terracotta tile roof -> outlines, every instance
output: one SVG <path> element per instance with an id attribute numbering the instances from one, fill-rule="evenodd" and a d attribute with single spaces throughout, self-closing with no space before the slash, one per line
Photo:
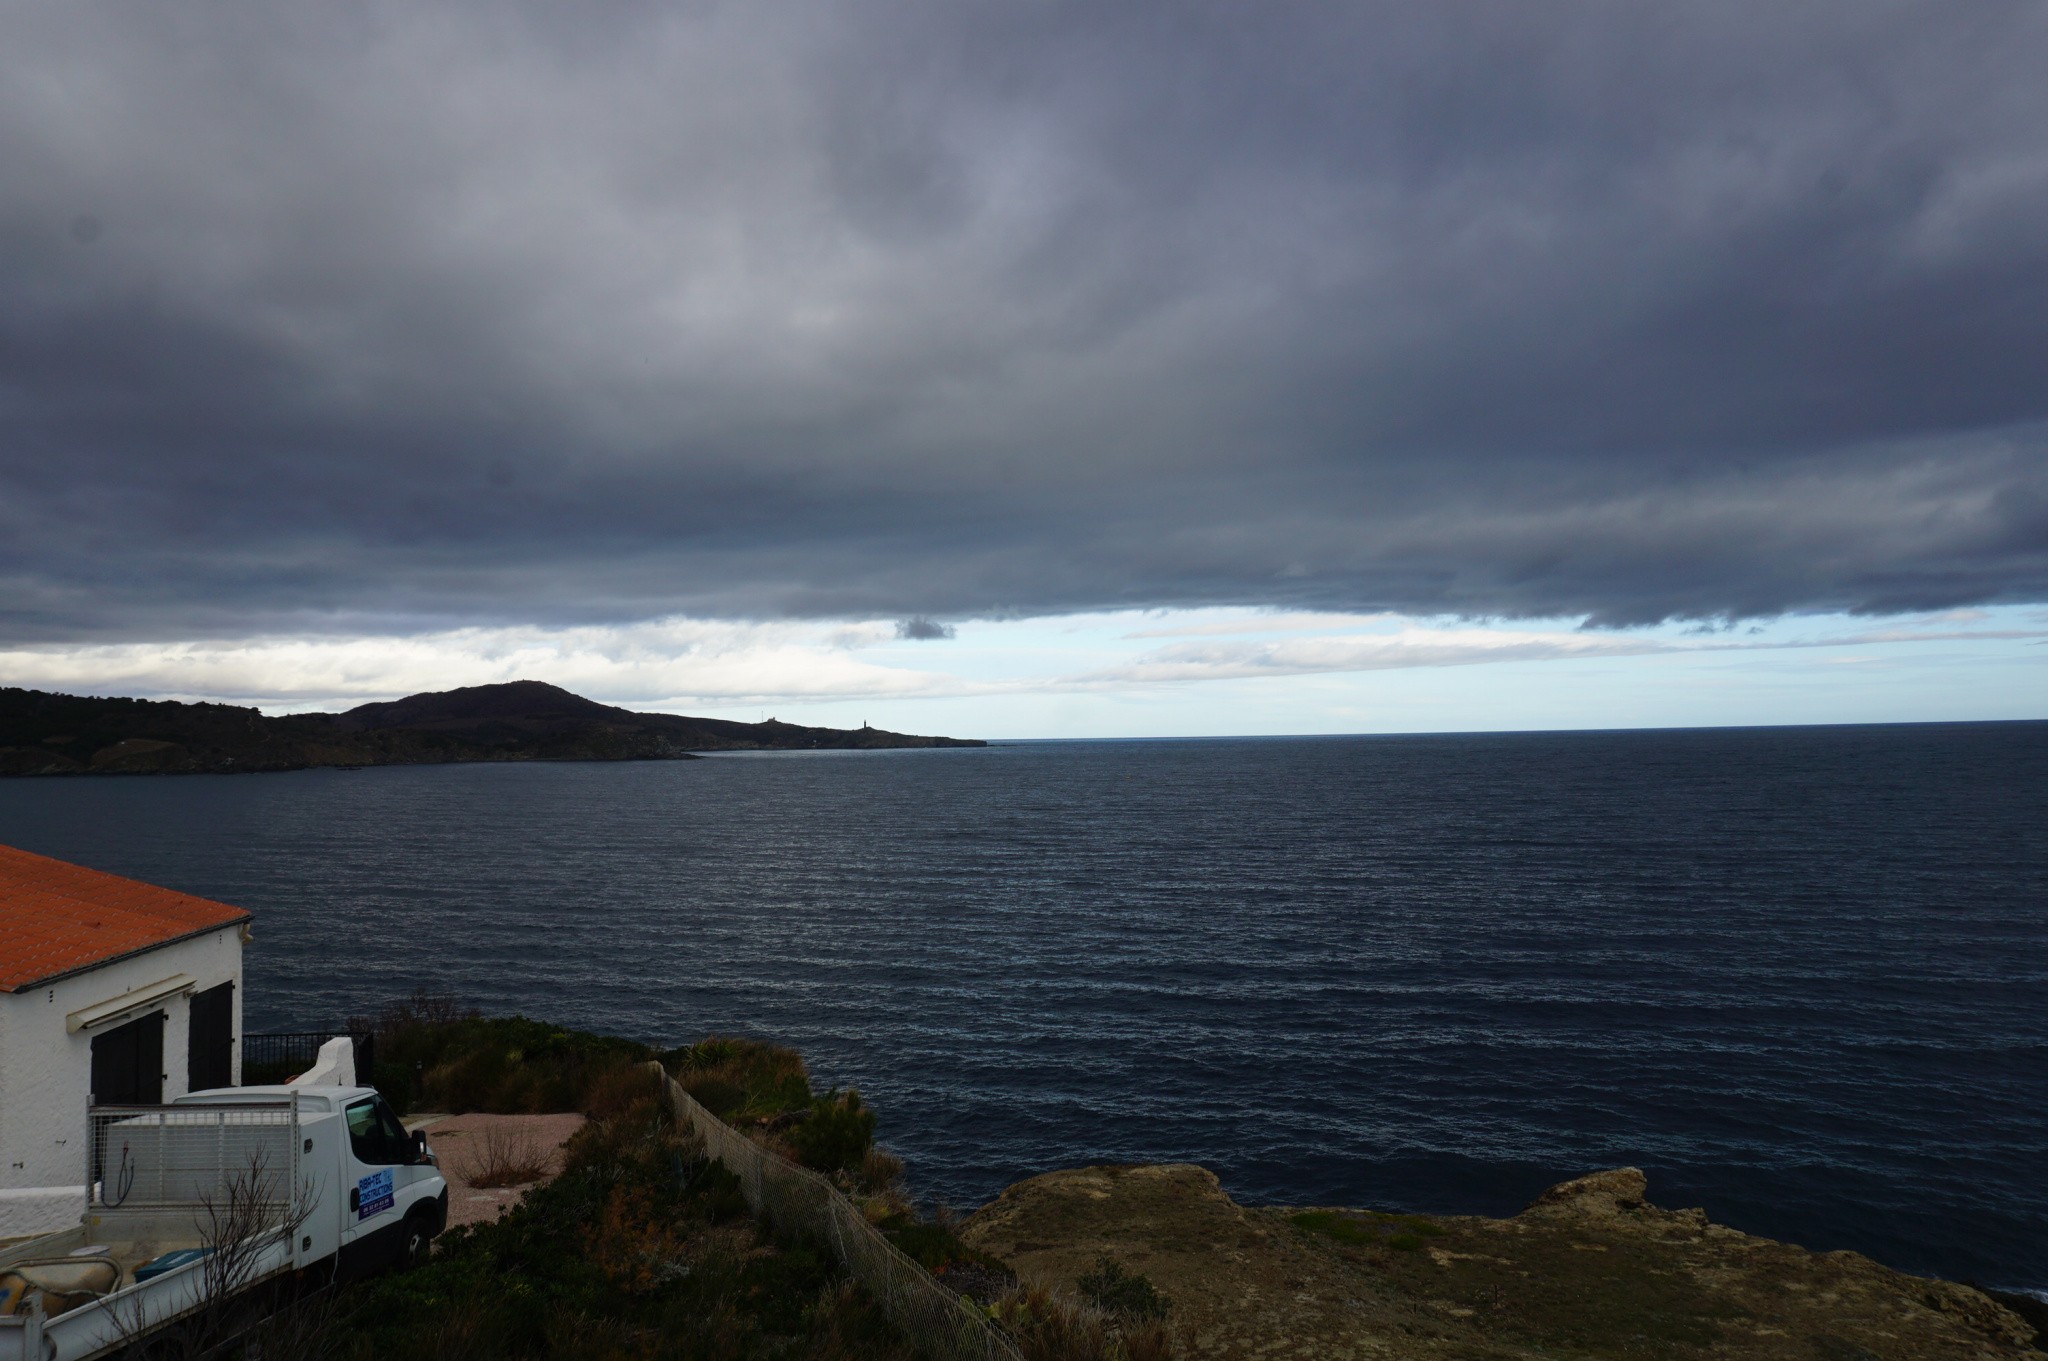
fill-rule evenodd
<path id="1" fill-rule="evenodd" d="M 0 993 L 14 991 L 154 946 L 250 918 L 245 910 L 0 845 Z"/>

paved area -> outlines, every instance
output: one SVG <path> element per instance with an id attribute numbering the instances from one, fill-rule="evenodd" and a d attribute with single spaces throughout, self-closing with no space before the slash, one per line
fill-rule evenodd
<path id="1" fill-rule="evenodd" d="M 406 1119 L 408 1129 L 424 1128 L 450 1191 L 449 1227 L 496 1220 L 532 1186 L 548 1180 L 560 1169 L 559 1150 L 586 1120 L 580 1113 L 530 1115 L 421 1115 Z M 494 1141 L 501 1148 L 521 1145 L 549 1156 L 550 1172 L 537 1181 L 506 1187 L 475 1187 L 470 1180 L 488 1160 Z"/>

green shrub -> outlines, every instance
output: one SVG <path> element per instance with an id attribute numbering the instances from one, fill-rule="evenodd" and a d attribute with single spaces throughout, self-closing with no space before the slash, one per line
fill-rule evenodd
<path id="1" fill-rule="evenodd" d="M 1143 1274 L 1129 1273 L 1115 1258 L 1105 1255 L 1099 1258 L 1096 1270 L 1078 1277 L 1077 1286 L 1083 1298 L 1104 1313 L 1132 1319 L 1162 1319 L 1169 1311 L 1169 1302 Z"/>
<path id="2" fill-rule="evenodd" d="M 376 1036 L 376 1064 L 367 1078 L 401 1111 L 524 1113 L 587 1110 L 589 1095 L 625 1068 L 653 1057 L 652 1049 L 637 1042 L 575 1031 L 520 1017 L 490 1018 L 420 991 L 409 1000 L 388 1005 L 376 1017 L 351 1019 L 350 1029 L 370 1029 Z"/>
<path id="3" fill-rule="evenodd" d="M 660 1056 L 661 1061 L 690 1095 L 721 1119 L 762 1119 L 809 1109 L 813 1100 L 808 1073 L 801 1056 L 788 1048 L 765 1041 L 742 1037 L 713 1035 L 696 1044 L 668 1051 Z"/>
<path id="4" fill-rule="evenodd" d="M 858 1091 L 850 1089 L 843 1094 L 833 1092 L 812 1102 L 809 1115 L 789 1132 L 789 1141 L 802 1165 L 824 1172 L 859 1172 L 873 1144 L 875 1115 L 863 1106 Z"/>

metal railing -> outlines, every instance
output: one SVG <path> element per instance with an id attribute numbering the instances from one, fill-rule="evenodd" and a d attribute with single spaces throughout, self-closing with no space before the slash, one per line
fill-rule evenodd
<path id="1" fill-rule="evenodd" d="M 707 1156 L 717 1160 L 739 1179 L 745 1199 L 754 1215 L 773 1229 L 827 1246 L 846 1273 L 861 1285 L 920 1352 L 938 1361 L 1023 1361 L 1014 1343 L 981 1311 L 949 1289 L 887 1239 L 846 1196 L 821 1175 L 792 1163 L 722 1123 L 686 1092 L 658 1062 L 647 1066 L 662 1077 L 676 1121 L 702 1138 Z"/>
<path id="2" fill-rule="evenodd" d="M 372 1085 L 375 1060 L 375 1035 L 370 1031 L 328 1030 L 323 1031 L 246 1034 L 241 1039 L 242 1086 L 282 1084 L 312 1066 L 322 1045 L 337 1037 L 350 1037 L 354 1044 L 354 1063 L 358 1083 Z"/>
<path id="3" fill-rule="evenodd" d="M 227 1105 L 105 1105 L 89 1107 L 92 1158 L 89 1203 L 92 1209 L 197 1209 L 219 1204 L 236 1177 L 248 1182 L 244 1195 L 281 1203 L 290 1200 L 297 1182 L 299 1135 L 297 1110 L 291 1101 Z"/>

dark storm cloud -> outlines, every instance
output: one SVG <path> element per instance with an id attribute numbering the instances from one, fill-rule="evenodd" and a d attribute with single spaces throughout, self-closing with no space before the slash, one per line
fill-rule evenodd
<path id="1" fill-rule="evenodd" d="M 13 640 L 403 629 L 467 622 L 625 620 L 669 613 L 931 618 L 1228 603 L 1648 620 L 1836 608 L 1885 610 L 2048 598 L 2048 10 L 2037 4 L 1909 4 L 961 5 L 211 6 L 152 12 L 87 1 L 0 16 L 0 632 Z"/>

